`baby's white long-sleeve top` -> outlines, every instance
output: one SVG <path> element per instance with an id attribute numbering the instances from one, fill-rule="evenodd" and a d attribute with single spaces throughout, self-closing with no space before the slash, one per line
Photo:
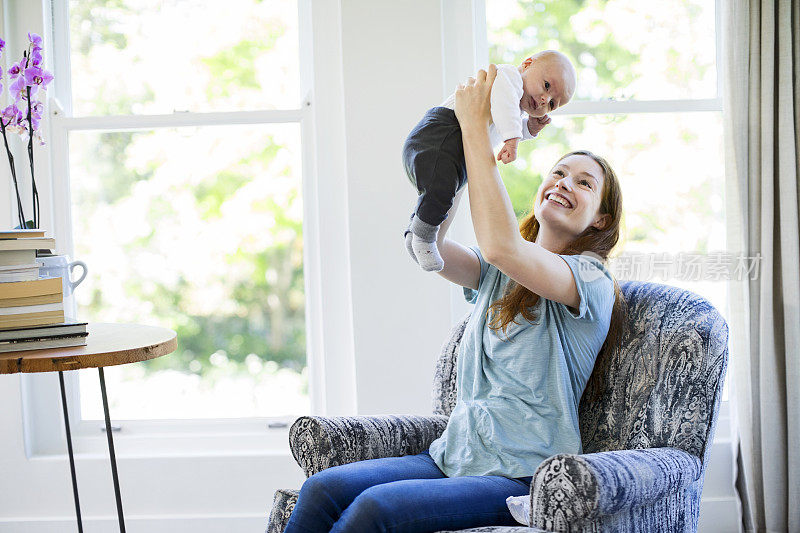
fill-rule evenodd
<path id="1" fill-rule="evenodd" d="M 512 65 L 500 64 L 497 68 L 497 75 L 491 89 L 491 107 L 492 123 L 489 127 L 489 134 L 493 147 L 509 139 L 520 137 L 524 140 L 533 138 L 528 129 L 527 125 L 528 115 L 521 109 L 520 104 L 523 94 L 523 81 L 518 68 Z M 453 93 L 440 105 L 454 110 L 455 100 L 455 93 Z"/>

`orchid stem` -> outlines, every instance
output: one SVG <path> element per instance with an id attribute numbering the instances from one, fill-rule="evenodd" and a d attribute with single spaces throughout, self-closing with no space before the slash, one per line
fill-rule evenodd
<path id="1" fill-rule="evenodd" d="M 27 116 L 29 125 L 29 130 L 28 153 L 30 165 L 33 199 L 33 228 L 39 228 L 39 201 L 38 192 L 35 181 L 34 172 L 33 145 L 33 134 L 31 102 L 30 86 L 27 87 L 28 112 Z"/>
<path id="2" fill-rule="evenodd" d="M 14 159 L 8 144 L 6 132 L 5 124 L 0 118 L 0 129 L 2 130 L 2 134 L 10 165 L 11 172 L 14 184 L 16 195 L 18 211 L 18 216 L 20 223 L 20 227 L 24 229 L 26 226 L 20 194 L 15 170 Z"/>

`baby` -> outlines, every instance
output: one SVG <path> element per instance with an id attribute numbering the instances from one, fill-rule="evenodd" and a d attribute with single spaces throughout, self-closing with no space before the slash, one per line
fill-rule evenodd
<path id="1" fill-rule="evenodd" d="M 403 149 L 403 161 L 408 177 L 419 193 L 417 205 L 404 234 L 407 250 L 424 271 L 441 271 L 444 265 L 436 244 L 439 226 L 447 216 L 456 194 L 467 182 L 465 161 L 460 127 L 454 112 L 455 94 L 451 94 L 440 106 L 430 109 L 407 137 Z M 567 103 L 573 95 L 576 84 L 576 71 L 565 55 L 553 50 L 546 50 L 530 56 L 518 67 L 502 64 L 497 66 L 497 73 L 490 95 L 492 123 L 488 129 L 493 147 L 503 143 L 496 159 L 506 164 L 516 160 L 519 140 L 534 138 L 551 120 L 548 113 Z"/>

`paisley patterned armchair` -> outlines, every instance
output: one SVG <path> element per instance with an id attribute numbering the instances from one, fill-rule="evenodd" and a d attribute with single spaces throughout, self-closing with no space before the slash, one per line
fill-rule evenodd
<path id="1" fill-rule="evenodd" d="M 701 495 L 715 429 L 727 363 L 728 326 L 717 310 L 705 299 L 690 291 L 651 282 L 623 281 L 619 283 L 628 305 L 628 316 L 621 349 L 615 351 L 605 373 L 607 387 L 597 401 L 589 402 L 595 381 L 591 379 L 578 407 L 584 454 L 557 454 L 545 460 L 535 472 L 531 485 L 531 525 L 546 531 L 605 532 L 691 532 L 697 529 Z M 432 415 L 326 417 L 302 416 L 290 427 L 289 444 L 294 457 L 307 476 L 332 466 L 367 459 L 421 453 L 443 432 L 456 400 L 456 357 L 468 316 L 453 328 L 436 365 Z M 298 490 L 276 490 L 266 533 L 281 533 L 297 500 Z M 468 529 L 461 532 L 531 533 L 534 528 L 495 526 Z"/>

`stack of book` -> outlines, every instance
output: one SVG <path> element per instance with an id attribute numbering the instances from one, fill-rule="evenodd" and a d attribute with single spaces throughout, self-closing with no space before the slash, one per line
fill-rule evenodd
<path id="1" fill-rule="evenodd" d="M 39 278 L 39 264 L 36 260 L 37 250 L 49 250 L 55 247 L 54 239 L 45 237 L 42 230 L 12 230 L 0 232 L 0 353 L 36 349 L 86 345 L 86 322 L 79 322 L 65 317 L 64 312 L 62 278 Z"/>
<path id="2" fill-rule="evenodd" d="M 86 345 L 86 338 L 88 334 L 86 330 L 87 323 L 73 320 L 68 318 L 61 323 L 34 327 L 7 329 L 0 329 L 0 353 L 50 348 L 81 346 Z"/>

